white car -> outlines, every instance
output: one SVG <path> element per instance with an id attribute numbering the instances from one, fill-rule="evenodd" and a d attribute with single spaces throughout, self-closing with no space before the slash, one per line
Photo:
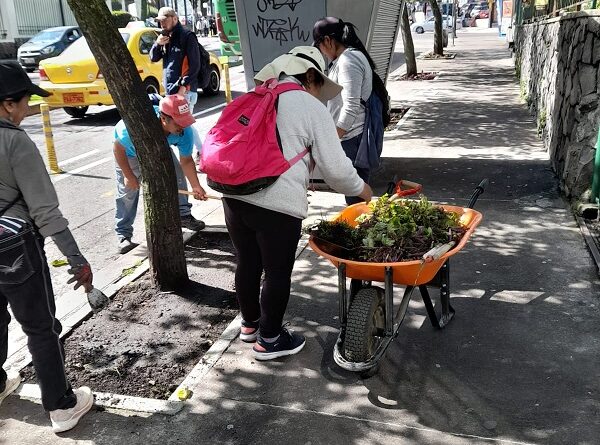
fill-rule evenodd
<path id="1" fill-rule="evenodd" d="M 421 34 L 427 31 L 434 32 L 435 19 L 433 15 L 420 22 L 416 22 L 411 25 L 410 30 L 419 34 Z M 452 28 L 452 16 L 442 15 L 442 26 L 445 28 Z"/>

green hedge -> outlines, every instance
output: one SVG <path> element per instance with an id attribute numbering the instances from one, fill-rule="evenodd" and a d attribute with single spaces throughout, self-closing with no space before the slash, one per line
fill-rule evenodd
<path id="1" fill-rule="evenodd" d="M 124 28 L 131 21 L 132 17 L 129 13 L 122 11 L 114 11 L 112 12 L 113 20 L 117 28 Z"/>

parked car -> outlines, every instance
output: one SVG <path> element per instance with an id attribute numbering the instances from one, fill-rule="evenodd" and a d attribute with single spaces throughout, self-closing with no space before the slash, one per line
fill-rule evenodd
<path id="1" fill-rule="evenodd" d="M 80 38 L 82 34 L 79 28 L 75 26 L 64 26 L 45 29 L 37 34 L 18 48 L 17 55 L 18 60 L 21 65 L 26 71 L 31 72 L 38 68 L 39 62 L 42 60 L 60 55 L 67 47 Z"/>
<path id="2" fill-rule="evenodd" d="M 417 22 L 413 23 L 410 27 L 411 31 L 418 33 L 416 34 L 421 34 L 427 31 L 434 32 L 435 21 L 435 17 L 431 16 L 422 21 Z M 452 28 L 452 16 L 442 15 L 442 24 L 443 28 Z"/>
<path id="3" fill-rule="evenodd" d="M 489 8 L 482 9 L 476 8 L 474 8 L 471 13 L 471 18 L 478 19 L 484 19 L 489 18 Z"/>
<path id="4" fill-rule="evenodd" d="M 61 56 L 45 60 L 40 65 L 40 86 L 53 94 L 44 100 L 51 106 L 62 107 L 71 116 L 82 119 L 90 105 L 114 105 L 113 100 L 107 88 L 105 81 L 84 37 L 68 48 Z M 162 61 L 151 63 L 149 56 L 149 52 L 158 35 L 157 29 L 133 27 L 118 29 L 131 54 L 147 93 L 164 93 L 164 87 L 162 83 Z M 211 68 L 209 85 L 202 91 L 206 95 L 216 95 L 219 91 L 222 66 L 215 54 L 209 51 Z"/>

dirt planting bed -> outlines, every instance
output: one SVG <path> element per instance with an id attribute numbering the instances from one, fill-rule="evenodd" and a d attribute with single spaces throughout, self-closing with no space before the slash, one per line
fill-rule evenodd
<path id="1" fill-rule="evenodd" d="M 405 74 L 401 76 L 400 76 L 399 80 L 402 81 L 412 81 L 431 80 L 435 79 L 437 77 L 438 73 L 434 72 L 422 72 L 412 75 L 408 76 Z"/>
<path id="2" fill-rule="evenodd" d="M 190 284 L 184 289 L 175 293 L 165 293 L 153 288 L 146 275 L 121 290 L 106 308 L 85 321 L 65 339 L 65 348 L 67 374 L 73 386 L 88 385 L 95 391 L 163 399 L 167 399 L 238 313 L 234 290 L 235 253 L 227 234 L 201 233 L 186 246 Z M 35 379 L 35 374 L 31 366 L 23 371 L 24 376 L 31 381 Z"/>
<path id="3" fill-rule="evenodd" d="M 409 108 L 393 108 L 391 109 L 390 118 L 391 116 L 390 122 L 386 128 L 385 127 L 385 131 L 389 131 L 395 129 L 398 123 L 407 112 L 408 112 Z"/>

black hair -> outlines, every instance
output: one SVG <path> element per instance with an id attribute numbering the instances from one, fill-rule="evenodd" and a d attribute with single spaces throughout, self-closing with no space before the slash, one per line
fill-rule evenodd
<path id="1" fill-rule="evenodd" d="M 315 69 L 313 68 L 308 68 L 314 70 L 316 75 L 313 77 L 315 78 L 314 83 L 316 86 L 321 87 L 323 86 L 325 81 L 324 80 L 323 75 Z M 293 75 L 291 76 L 297 79 L 297 80 L 301 82 L 304 87 L 308 87 L 309 85 L 307 74 L 308 70 L 307 72 L 300 74 Z"/>
<path id="2" fill-rule="evenodd" d="M 28 90 L 25 90 L 20 92 L 12 94 L 9 95 L 4 97 L 0 97 L 0 101 L 5 101 L 10 100 L 15 102 L 19 102 L 20 101 L 26 96 L 31 95 Z"/>
<path id="3" fill-rule="evenodd" d="M 345 22 L 341 19 L 332 17 L 327 17 L 321 19 L 315 23 L 313 30 L 313 38 L 315 42 L 315 45 L 322 42 L 323 38 L 328 36 L 346 47 L 351 47 L 356 49 L 363 53 L 372 69 L 375 70 L 376 66 L 370 55 L 368 53 L 365 46 L 356 33 L 356 27 L 351 23 Z"/>

